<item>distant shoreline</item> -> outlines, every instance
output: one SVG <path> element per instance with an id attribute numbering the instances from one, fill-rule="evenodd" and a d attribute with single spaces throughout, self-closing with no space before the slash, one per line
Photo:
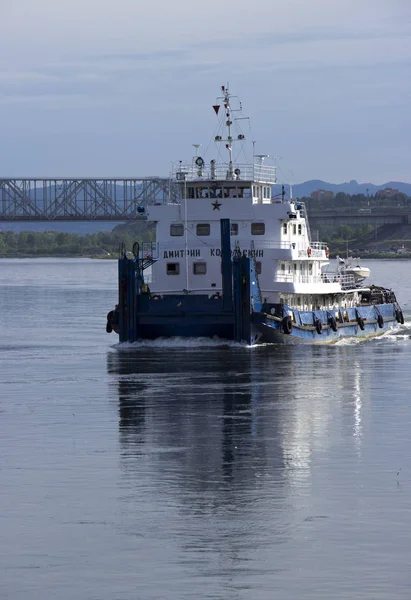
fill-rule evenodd
<path id="1" fill-rule="evenodd" d="M 116 254 L 106 255 L 92 255 L 86 254 L 82 255 L 70 254 L 35 254 L 16 253 L 14 254 L 0 254 L 0 259 L 25 259 L 29 258 L 33 259 L 42 258 L 83 258 L 97 260 L 116 260 L 120 257 Z M 403 255 L 404 254 L 399 255 L 390 253 L 370 253 L 368 254 L 357 254 L 354 258 L 363 261 L 378 259 L 397 260 L 411 260 L 411 253 Z M 337 254 L 331 254 L 329 259 L 337 259 Z M 350 256 L 348 260 L 352 259 L 354 257 Z"/>

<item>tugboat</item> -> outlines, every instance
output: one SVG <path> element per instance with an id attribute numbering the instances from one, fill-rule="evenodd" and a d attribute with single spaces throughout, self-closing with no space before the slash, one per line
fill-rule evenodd
<path id="1" fill-rule="evenodd" d="M 404 321 L 403 314 L 393 291 L 380 287 L 362 287 L 351 273 L 343 273 L 337 268 L 334 274 L 326 271 L 329 260 L 329 249 L 325 243 L 312 241 L 305 207 L 302 202 L 285 198 L 284 188 L 279 196 L 273 195 L 272 186 L 277 182 L 275 165 L 269 165 L 269 155 L 255 155 L 253 141 L 251 162 L 247 158 L 247 139 L 241 128 L 244 118 L 238 97 L 232 96 L 225 85 L 213 108 L 219 124 L 215 138 L 216 154 L 208 161 L 198 154 L 199 145 L 195 144 L 196 154 L 187 165 L 181 161 L 173 167 L 170 179 L 170 197 L 168 203 L 140 208 L 147 220 L 156 223 L 156 243 L 135 243 L 131 253 L 122 246 L 119 261 L 119 303 L 107 316 L 107 332 L 116 331 L 122 343 L 162 337 L 214 337 L 241 342 L 251 345 L 264 342 L 285 342 L 332 343 L 343 337 L 376 336 Z"/>

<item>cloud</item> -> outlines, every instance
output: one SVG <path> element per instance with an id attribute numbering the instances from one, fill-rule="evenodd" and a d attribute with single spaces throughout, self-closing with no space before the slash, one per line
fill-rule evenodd
<path id="1" fill-rule="evenodd" d="M 265 143 L 273 136 L 285 141 L 285 122 L 291 137 L 299 138 L 302 130 L 317 132 L 320 139 L 341 135 L 350 123 L 365 119 L 362 134 L 378 126 L 378 119 L 384 118 L 397 131 L 398 147 L 403 148 L 409 126 L 397 127 L 401 107 L 410 100 L 411 90 L 407 75 L 411 64 L 411 44 L 410 40 L 411 2 L 378 0 L 260 0 L 258 5 L 242 0 L 231 3 L 214 0 L 206 2 L 152 0 L 144 5 L 134 0 L 57 0 L 15 0 L 2 3 L 2 19 L 0 23 L 0 115 L 7 128 L 1 133 L 11 138 L 16 129 L 25 124 L 25 143 L 56 128 L 56 122 L 49 119 L 50 111 L 59 116 L 60 129 L 75 131 L 78 144 L 85 144 L 85 131 L 95 138 L 101 126 L 114 136 L 129 129 L 148 141 L 147 157 L 153 152 L 155 128 L 173 139 L 174 148 L 163 145 L 162 152 L 171 151 L 181 155 L 190 135 L 205 141 L 208 134 L 208 113 L 202 112 L 218 92 L 219 84 L 230 81 L 233 91 L 240 93 L 250 115 L 254 112 L 256 128 L 267 129 Z M 327 151 L 319 144 L 314 149 L 323 165 L 331 164 Z M 383 112 L 370 116 L 367 126 L 367 108 Z M 37 145 L 36 149 L 47 162 L 47 151 Z M 348 173 L 339 178 L 355 178 L 358 174 Z M 155 166 L 147 163 L 147 172 L 155 172 Z M 293 148 L 287 147 L 287 152 L 297 154 Z M 126 164 L 128 155 L 120 159 Z"/>

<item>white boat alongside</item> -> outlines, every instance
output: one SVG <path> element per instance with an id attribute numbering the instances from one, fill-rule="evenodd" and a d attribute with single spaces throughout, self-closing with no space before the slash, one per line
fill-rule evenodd
<path id="1" fill-rule="evenodd" d="M 370 269 L 367 267 L 359 264 L 359 258 L 350 258 L 344 259 L 337 256 L 337 260 L 339 264 L 339 271 L 341 275 L 345 275 L 349 276 L 351 275 L 354 279 L 355 284 L 359 284 L 361 283 L 370 276 Z"/>

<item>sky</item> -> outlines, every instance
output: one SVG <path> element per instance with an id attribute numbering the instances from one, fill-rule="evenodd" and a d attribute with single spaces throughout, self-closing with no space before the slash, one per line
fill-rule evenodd
<path id="1" fill-rule="evenodd" d="M 411 0 L 261 0 L 255 4 L 247 0 L 210 0 L 206 2 L 153 0 L 144 3 L 139 0 L 0 0 L 0 177 L 86 177 L 91 176 L 121 177 L 168 176 L 172 162 L 191 159 L 194 142 L 206 149 L 215 133 L 216 117 L 212 108 L 223 84 L 229 83 L 231 92 L 238 95 L 251 124 L 247 136 L 256 141 L 256 152 L 277 157 L 280 181 L 297 183 L 314 178 L 336 183 L 352 180 L 381 184 L 391 180 L 411 182 Z"/>

